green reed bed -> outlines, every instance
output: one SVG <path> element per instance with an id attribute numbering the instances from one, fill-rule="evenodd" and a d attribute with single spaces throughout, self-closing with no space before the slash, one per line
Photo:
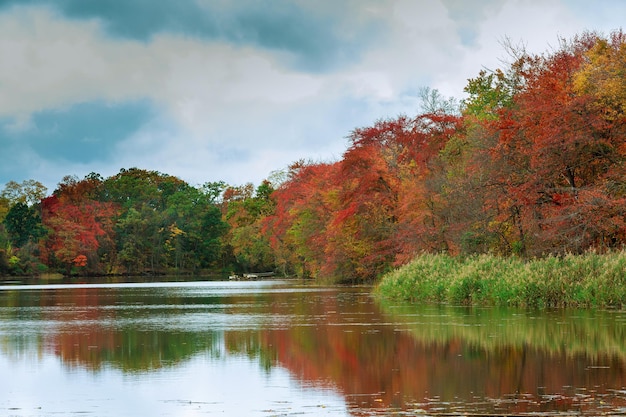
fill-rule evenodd
<path id="1" fill-rule="evenodd" d="M 512 257 L 502 257 L 483 255 L 464 258 L 438 254 L 422 254 L 410 263 L 385 275 L 375 289 L 375 293 L 384 298 L 421 302 L 441 302 L 453 304 L 534 307 L 599 307 L 622 308 L 626 305 L 626 251 L 605 254 L 589 253 L 582 255 L 571 255 L 528 260 Z"/>

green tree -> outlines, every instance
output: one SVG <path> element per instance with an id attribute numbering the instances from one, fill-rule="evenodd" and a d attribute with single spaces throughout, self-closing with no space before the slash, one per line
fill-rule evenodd
<path id="1" fill-rule="evenodd" d="M 103 200 L 118 203 L 125 209 L 132 207 L 139 209 L 142 205 L 146 205 L 154 210 L 163 211 L 166 206 L 167 198 L 179 190 L 187 186 L 185 182 L 177 177 L 155 171 L 151 171 L 135 168 L 121 169 L 117 175 L 108 178 L 103 182 L 101 194 Z"/>
<path id="2" fill-rule="evenodd" d="M 135 208 L 131 207 L 116 221 L 116 234 L 120 243 L 117 249 L 117 258 L 122 264 L 127 272 L 131 273 L 136 273 L 144 268 L 146 264 L 146 250 L 143 246 L 143 240 L 139 237 L 145 234 L 143 230 L 145 223 L 140 214 Z"/>
<path id="3" fill-rule="evenodd" d="M 227 224 L 221 221 L 221 211 L 214 203 L 217 198 L 217 191 L 220 187 L 218 182 L 215 187 L 206 186 L 199 189 L 191 186 L 183 187 L 167 199 L 167 219 L 169 235 L 166 241 L 170 252 L 174 258 L 174 266 L 195 269 L 200 267 L 205 268 L 215 265 L 220 256 L 222 237 L 227 229 Z"/>
<path id="4" fill-rule="evenodd" d="M 11 207 L 4 220 L 4 224 L 12 243 L 16 247 L 21 248 L 31 240 L 36 240 L 44 235 L 44 230 L 38 208 L 30 207 L 25 202 L 18 202 Z"/>
<path id="5" fill-rule="evenodd" d="M 126 272 L 135 273 L 150 271 L 154 273 L 168 266 L 168 253 L 166 245 L 170 225 L 167 211 L 168 199 L 177 192 L 189 186 L 179 178 L 155 171 L 151 171 L 135 168 L 121 169 L 118 174 L 108 178 L 103 181 L 99 195 L 103 201 L 115 203 L 122 207 L 116 222 L 116 245 L 120 262 Z"/>
<path id="6" fill-rule="evenodd" d="M 272 196 L 274 189 L 269 181 L 265 181 L 254 190 L 253 184 L 247 184 L 242 187 L 230 187 L 226 189 L 223 196 L 226 207 L 225 219 L 230 227 L 227 239 L 238 264 L 238 269 L 245 271 L 256 270 L 274 270 L 276 263 L 274 254 L 271 249 L 270 243 L 263 224 L 265 218 L 273 213 L 275 205 Z"/>
<path id="7" fill-rule="evenodd" d="M 462 102 L 462 111 L 467 116 L 472 116 L 482 120 L 493 120 L 498 118 L 500 110 L 510 107 L 513 102 L 513 98 L 519 87 L 519 75 L 512 70 L 505 72 L 499 68 L 491 72 L 484 70 L 480 71 L 478 77 L 469 79 L 467 86 L 463 89 L 469 96 Z"/>

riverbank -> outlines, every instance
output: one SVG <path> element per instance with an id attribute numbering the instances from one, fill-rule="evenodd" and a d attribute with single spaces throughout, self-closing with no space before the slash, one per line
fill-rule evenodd
<path id="1" fill-rule="evenodd" d="M 571 255 L 528 260 L 512 257 L 506 258 L 489 255 L 483 255 L 464 258 L 442 255 L 422 254 L 410 263 L 385 275 L 375 289 L 375 293 L 383 298 L 416 302 L 431 302 L 470 305 L 533 307 L 577 307 L 624 308 L 626 304 L 626 251 L 605 254 L 590 253 L 582 255 Z"/>

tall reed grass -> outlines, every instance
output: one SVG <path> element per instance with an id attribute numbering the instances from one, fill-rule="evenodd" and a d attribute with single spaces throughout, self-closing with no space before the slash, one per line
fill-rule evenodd
<path id="1" fill-rule="evenodd" d="M 481 255 L 464 258 L 438 254 L 424 254 L 417 257 L 410 263 L 385 275 L 374 290 L 379 297 L 417 302 L 440 302 L 453 304 L 531 307 L 587 307 L 624 308 L 626 304 L 626 251 L 605 254 L 591 253 L 559 257 L 549 256 L 541 259 L 525 260 L 514 257 L 500 257 L 489 255 Z"/>

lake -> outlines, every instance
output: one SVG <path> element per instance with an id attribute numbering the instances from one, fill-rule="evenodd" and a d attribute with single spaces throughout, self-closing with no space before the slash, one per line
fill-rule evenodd
<path id="1" fill-rule="evenodd" d="M 621 311 L 553 310 L 543 311 L 386 303 L 373 300 L 370 287 L 318 287 L 297 281 L 217 281 L 50 285 L 0 285 L 0 416 L 208 416 L 281 416 L 468 415 L 579 415 L 626 414 L 626 314 Z"/>

